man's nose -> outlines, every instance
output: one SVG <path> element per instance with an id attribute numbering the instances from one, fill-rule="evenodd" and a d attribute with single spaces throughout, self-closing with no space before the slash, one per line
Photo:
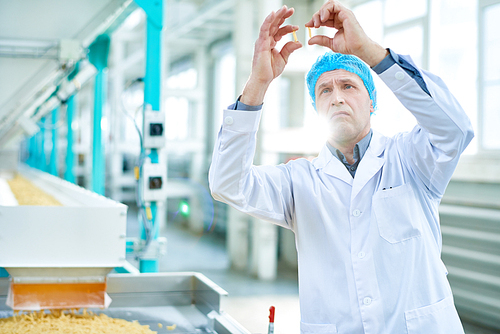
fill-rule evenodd
<path id="1" fill-rule="evenodd" d="M 332 99 L 331 101 L 332 105 L 339 105 L 344 104 L 345 101 L 342 93 L 337 89 L 335 89 L 332 93 Z"/>

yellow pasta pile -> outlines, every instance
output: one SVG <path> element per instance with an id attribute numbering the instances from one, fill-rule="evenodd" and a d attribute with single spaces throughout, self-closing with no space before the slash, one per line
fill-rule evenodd
<path id="1" fill-rule="evenodd" d="M 121 319 L 111 318 L 103 314 L 97 315 L 91 312 L 87 313 L 85 309 L 81 315 L 73 311 L 66 311 L 54 310 L 50 313 L 40 312 L 35 312 L 19 315 L 15 314 L 13 317 L 0 319 L 0 333 L 5 334 L 105 334 L 156 334 L 157 332 L 150 330 L 148 325 L 141 325 L 136 321 L 131 322 Z"/>
<path id="2" fill-rule="evenodd" d="M 12 179 L 7 181 L 10 187 L 12 192 L 17 200 L 19 205 L 30 205 L 53 206 L 61 206 L 61 203 L 52 196 L 46 193 L 42 190 L 34 185 L 27 179 L 18 174 Z"/>

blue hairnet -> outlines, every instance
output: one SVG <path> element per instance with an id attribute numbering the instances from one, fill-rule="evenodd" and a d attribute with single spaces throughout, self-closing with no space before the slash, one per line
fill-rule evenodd
<path id="1" fill-rule="evenodd" d="M 374 110 L 376 110 L 377 103 L 376 96 L 376 91 L 370 69 L 365 63 L 355 56 L 336 53 L 329 51 L 318 58 L 311 68 L 307 75 L 306 80 L 309 92 L 314 107 L 316 110 L 315 89 L 316 83 L 319 77 L 325 72 L 341 69 L 348 71 L 357 75 L 361 78 L 369 94 L 369 96 L 372 101 Z"/>

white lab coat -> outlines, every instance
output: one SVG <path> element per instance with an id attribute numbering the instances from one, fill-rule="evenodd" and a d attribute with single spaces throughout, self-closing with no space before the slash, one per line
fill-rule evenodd
<path id="1" fill-rule="evenodd" d="M 301 333 L 390 334 L 454 334 L 464 332 L 454 305 L 445 267 L 440 257 L 442 243 L 438 212 L 440 200 L 456 166 L 460 155 L 473 137 L 473 131 L 468 117 L 440 79 L 424 71 L 420 71 L 432 97 L 426 94 L 417 83 L 397 63 L 379 75 L 406 108 L 412 112 L 419 124 L 412 131 L 389 138 L 375 131 L 368 149 L 360 163 L 354 179 L 343 164 L 324 146 L 318 157 L 311 162 L 305 159 L 299 159 L 277 166 L 252 166 L 260 112 L 224 110 L 224 121 L 215 146 L 209 179 L 213 197 L 228 204 L 241 211 L 290 229 L 294 232 L 298 254 L 301 320 Z"/>

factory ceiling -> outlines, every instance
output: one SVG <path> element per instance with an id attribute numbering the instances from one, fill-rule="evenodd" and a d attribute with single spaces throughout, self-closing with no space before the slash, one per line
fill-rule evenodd
<path id="1" fill-rule="evenodd" d="M 85 58 L 88 47 L 100 33 L 108 33 L 113 38 L 118 38 L 131 44 L 131 50 L 128 56 L 133 55 L 131 68 L 136 67 L 136 71 L 143 71 L 144 47 L 136 48 L 144 45 L 144 15 L 136 22 L 130 22 L 130 17 L 137 11 L 142 11 L 133 0 L 92 0 L 78 1 L 56 0 L 34 1 L 22 0 L 16 1 L 0 0 L 0 133 L 22 116 L 31 117 L 26 111 L 37 101 L 43 100 L 69 72 L 78 59 Z M 175 61 L 217 40 L 229 37 L 233 28 L 233 8 L 236 0 L 189 0 L 165 0 L 164 5 L 165 16 L 164 29 L 164 39 L 169 61 Z M 130 26 L 125 28 L 128 17 Z"/>

